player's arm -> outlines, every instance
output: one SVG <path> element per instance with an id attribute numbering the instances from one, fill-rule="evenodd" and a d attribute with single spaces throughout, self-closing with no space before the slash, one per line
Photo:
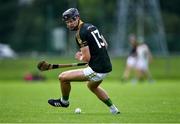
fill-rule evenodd
<path id="1" fill-rule="evenodd" d="M 75 58 L 76 58 L 80 61 L 89 62 L 91 57 L 89 47 L 87 46 L 83 46 L 85 47 L 81 47 L 80 49 L 81 50 L 77 52 L 75 56 Z"/>
<path id="2" fill-rule="evenodd" d="M 150 50 L 148 50 L 149 60 L 149 62 L 152 62 L 153 56 L 152 58 L 152 54 Z"/>
<path id="3" fill-rule="evenodd" d="M 80 49 L 82 54 L 82 61 L 89 62 L 91 57 L 90 53 L 89 46 L 84 46 L 86 47 L 83 47 Z"/>
<path id="4" fill-rule="evenodd" d="M 152 62 L 153 56 L 152 58 L 152 54 L 148 46 L 146 44 L 147 48 L 148 56 L 149 62 Z"/>

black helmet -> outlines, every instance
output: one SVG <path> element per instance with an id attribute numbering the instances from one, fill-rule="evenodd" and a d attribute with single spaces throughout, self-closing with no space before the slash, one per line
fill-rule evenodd
<path id="1" fill-rule="evenodd" d="M 75 8 L 71 8 L 67 10 L 62 14 L 62 20 L 65 21 L 69 20 L 70 19 L 76 19 L 77 16 L 79 16 L 79 13 L 77 9 Z"/>

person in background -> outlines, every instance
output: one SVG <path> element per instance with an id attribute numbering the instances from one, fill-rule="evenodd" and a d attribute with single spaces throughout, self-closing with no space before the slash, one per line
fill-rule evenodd
<path id="1" fill-rule="evenodd" d="M 138 80 L 141 81 L 145 80 L 146 78 L 149 82 L 153 82 L 152 76 L 149 69 L 149 64 L 152 60 L 152 55 L 150 50 L 147 44 L 141 39 L 138 40 L 138 45 L 136 50 L 137 54 L 136 70 L 136 75 Z"/>
<path id="2" fill-rule="evenodd" d="M 131 75 L 132 70 L 133 71 L 135 71 L 136 68 L 137 56 L 136 50 L 137 46 L 136 36 L 134 34 L 130 34 L 132 35 L 129 35 L 129 43 L 131 47 L 131 49 L 126 61 L 126 65 L 123 75 L 121 79 L 122 82 L 127 81 Z"/>

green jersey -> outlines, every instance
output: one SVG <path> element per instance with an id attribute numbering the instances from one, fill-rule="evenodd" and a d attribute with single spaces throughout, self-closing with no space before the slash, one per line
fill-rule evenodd
<path id="1" fill-rule="evenodd" d="M 89 47 L 91 57 L 89 62 L 88 64 L 92 69 L 94 71 L 98 73 L 106 73 L 112 71 L 112 67 L 110 59 L 106 49 L 105 42 L 104 42 L 101 34 L 97 28 L 91 24 L 81 22 L 79 30 L 77 32 L 76 37 L 76 41 L 80 49 L 81 48 L 87 46 Z"/>

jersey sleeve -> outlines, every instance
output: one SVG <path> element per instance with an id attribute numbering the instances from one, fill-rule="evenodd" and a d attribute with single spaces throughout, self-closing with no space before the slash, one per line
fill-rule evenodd
<path id="1" fill-rule="evenodd" d="M 81 40 L 81 45 L 79 46 L 83 47 L 88 46 L 88 31 L 86 27 L 87 26 L 83 26 L 80 31 L 79 34 L 79 36 Z"/>

